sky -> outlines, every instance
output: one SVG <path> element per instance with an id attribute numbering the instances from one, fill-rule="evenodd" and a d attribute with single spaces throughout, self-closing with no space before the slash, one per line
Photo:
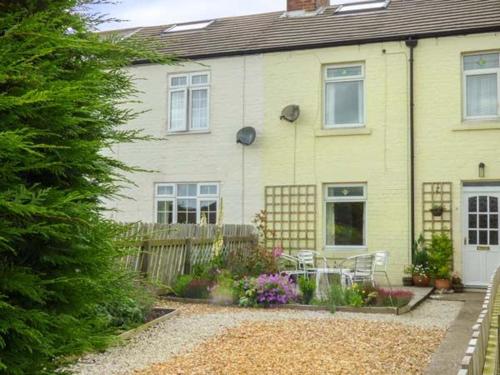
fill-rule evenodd
<path id="1" fill-rule="evenodd" d="M 240 15 L 286 10 L 286 0 L 121 0 L 116 4 L 104 4 L 92 6 L 92 11 L 109 15 L 110 17 L 122 20 L 126 20 L 126 22 L 104 24 L 100 26 L 100 30 L 105 30 L 141 26 L 149 26 L 193 21 Z M 361 0 L 332 0 L 332 4 L 354 2 Z"/>

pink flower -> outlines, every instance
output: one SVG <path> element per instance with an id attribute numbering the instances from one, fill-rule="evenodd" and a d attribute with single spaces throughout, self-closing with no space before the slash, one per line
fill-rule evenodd
<path id="1" fill-rule="evenodd" d="M 279 246 L 273 248 L 273 255 L 275 258 L 279 258 L 284 252 L 283 248 Z"/>

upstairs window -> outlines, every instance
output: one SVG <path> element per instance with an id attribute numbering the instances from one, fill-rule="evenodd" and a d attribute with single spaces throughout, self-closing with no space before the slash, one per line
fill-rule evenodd
<path id="1" fill-rule="evenodd" d="M 175 184 L 163 183 L 156 185 L 156 222 L 163 224 L 171 224 L 175 223 L 186 224 L 198 224 L 202 222 L 209 224 L 216 224 L 217 220 L 217 213 L 219 198 L 219 185 L 216 183 L 183 183 Z"/>
<path id="2" fill-rule="evenodd" d="M 324 122 L 326 128 L 359 127 L 364 126 L 364 67 L 361 63 L 354 65 L 327 66 L 325 70 L 325 100 L 324 104 L 325 110 L 325 117 Z"/>
<path id="3" fill-rule="evenodd" d="M 210 77 L 209 73 L 205 72 L 199 73 L 169 75 L 169 120 L 168 128 L 169 132 L 205 131 L 209 129 L 209 105 Z"/>
<path id="4" fill-rule="evenodd" d="M 484 54 L 467 55 L 463 57 L 464 85 L 464 115 L 465 119 L 479 119 L 498 118 L 500 115 L 500 104 L 499 100 L 500 84 L 500 53 L 482 53 Z"/>
<path id="5" fill-rule="evenodd" d="M 366 185 L 362 184 L 354 184 L 352 185 L 328 185 L 325 189 L 325 218 L 326 216 L 325 245 L 328 247 L 362 247 L 366 245 Z"/>

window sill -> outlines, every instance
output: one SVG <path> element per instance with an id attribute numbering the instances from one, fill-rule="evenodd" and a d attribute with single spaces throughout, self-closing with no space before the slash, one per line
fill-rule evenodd
<path id="1" fill-rule="evenodd" d="M 453 131 L 463 131 L 486 130 L 500 130 L 500 118 L 496 119 L 488 120 L 465 120 L 459 125 L 453 127 Z"/>
<path id="2" fill-rule="evenodd" d="M 209 134 L 212 132 L 209 130 L 204 130 L 200 131 L 186 131 L 172 132 L 168 131 L 166 135 L 169 136 L 175 136 L 190 135 L 205 134 Z"/>
<path id="3" fill-rule="evenodd" d="M 315 135 L 317 137 L 343 136 L 368 135 L 372 134 L 372 130 L 364 127 L 360 128 L 361 127 L 352 128 L 346 128 L 326 129 L 316 130 Z"/>
<path id="4" fill-rule="evenodd" d="M 357 252 L 355 251 L 365 252 L 368 250 L 368 246 L 325 246 L 324 249 L 325 252 Z"/>

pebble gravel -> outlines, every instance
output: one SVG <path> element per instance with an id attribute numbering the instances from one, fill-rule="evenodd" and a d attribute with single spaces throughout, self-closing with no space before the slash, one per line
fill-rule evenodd
<path id="1" fill-rule="evenodd" d="M 445 331 L 457 316 L 464 303 L 428 300 L 412 312 L 401 316 L 377 314 L 363 314 L 338 312 L 334 314 L 324 311 L 316 311 L 247 309 L 164 302 L 162 307 L 175 308 L 179 310 L 178 314 L 137 335 L 121 345 L 113 347 L 102 353 L 86 355 L 68 369 L 71 373 L 81 375 L 127 375 L 143 371 L 143 374 L 187 374 L 191 372 L 169 372 L 175 364 L 168 360 L 179 361 L 189 360 L 188 356 L 205 348 L 217 345 L 218 340 L 227 336 L 238 337 L 238 329 L 243 329 L 247 338 L 253 324 L 256 328 L 256 333 L 274 327 L 289 331 L 290 325 L 295 326 L 313 324 L 308 330 L 313 331 L 318 329 L 317 323 L 326 326 L 333 324 L 331 331 L 349 332 L 361 323 L 373 328 L 366 334 L 370 337 L 391 329 L 402 330 L 397 336 L 412 336 L 412 329 L 416 336 L 422 337 L 424 341 L 414 343 L 418 345 L 425 344 L 435 349 L 433 345 L 424 340 L 428 338 L 437 345 L 440 341 Z M 214 374 L 225 373 L 201 367 L 200 373 Z M 233 340 L 225 347 L 225 351 L 239 345 L 238 340 Z M 311 342 L 310 345 L 317 348 L 320 343 Z M 382 324 L 370 324 L 373 322 L 382 322 Z M 248 344 L 255 347 L 255 341 Z M 401 348 L 408 343 L 401 343 Z M 410 373 L 420 373 L 416 370 Z M 315 340 L 309 336 L 308 340 Z M 427 338 L 425 332 L 429 333 Z M 357 339 L 363 341 L 362 337 Z"/>

